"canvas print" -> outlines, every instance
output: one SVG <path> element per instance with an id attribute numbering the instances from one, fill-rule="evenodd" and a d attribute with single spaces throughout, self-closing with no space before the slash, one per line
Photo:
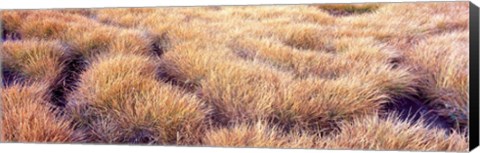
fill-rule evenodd
<path id="1" fill-rule="evenodd" d="M 320 4 L 171 7 L 72 9 L 20 10 L 2 10 L 1 15 L 2 36 L 1 53 L 2 84 L 1 93 L 1 142 L 38 143 L 123 144 L 191 146 L 378 150 L 443 151 L 468 151 L 468 122 L 469 2 L 420 2 L 409 3 Z"/>

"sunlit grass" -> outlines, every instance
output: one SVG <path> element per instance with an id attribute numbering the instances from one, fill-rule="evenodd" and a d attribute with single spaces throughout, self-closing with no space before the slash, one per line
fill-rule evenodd
<path id="1" fill-rule="evenodd" d="M 10 134 L 4 137 L 7 141 L 34 142 L 69 142 L 126 143 L 244 147 L 317 148 L 412 150 L 436 150 L 463 151 L 467 149 L 467 137 L 460 133 L 467 129 L 468 113 L 468 2 L 446 2 L 442 3 L 388 3 L 249 6 L 92 9 L 2 11 L 2 25 L 7 34 L 15 35 L 2 43 L 2 68 L 21 74 L 25 80 L 16 80 L 15 84 L 2 87 L 2 100 L 8 101 L 2 124 Z M 441 117 L 447 117 L 453 129 L 431 129 L 424 122 L 405 121 L 385 110 L 386 105 L 398 103 L 398 99 L 420 97 L 419 103 Z M 49 96 L 65 98 L 66 107 L 53 107 L 56 111 L 48 111 Z M 72 88 L 64 93 L 49 93 L 53 84 Z M 25 129 L 12 128 L 30 119 L 35 118 Z M 454 131 L 449 135 L 445 135 L 445 130 Z M 387 112 L 387 117 L 378 115 Z"/>

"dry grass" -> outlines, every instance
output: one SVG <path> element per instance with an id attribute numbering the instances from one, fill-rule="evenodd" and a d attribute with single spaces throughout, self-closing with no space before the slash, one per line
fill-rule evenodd
<path id="1" fill-rule="evenodd" d="M 106 55 L 97 59 L 86 72 L 81 75 L 79 87 L 75 93 L 71 95 L 67 109 L 71 110 L 73 119 L 80 124 L 79 126 L 90 131 L 86 133 L 92 141 L 103 143 L 152 143 L 171 144 L 194 143 L 201 133 L 205 117 L 208 111 L 205 107 L 198 99 L 191 95 L 186 94 L 179 90 L 167 84 L 155 81 L 155 76 L 156 68 L 155 61 L 146 56 L 117 54 L 115 55 Z"/>
<path id="2" fill-rule="evenodd" d="M 418 124 L 413 125 L 407 121 L 399 120 L 397 114 L 391 114 L 384 118 L 374 115 L 359 117 L 351 122 L 341 122 L 340 131 L 336 136 L 322 137 L 312 133 L 300 133 L 294 130 L 289 133 L 282 132 L 278 127 L 270 126 L 265 122 L 256 122 L 252 124 L 236 124 L 236 125 L 213 130 L 207 133 L 203 140 L 205 145 L 210 146 L 239 147 L 257 147 L 280 148 L 318 148 L 341 149 L 378 150 L 396 150 L 403 149 L 407 150 L 438 151 L 465 151 L 468 145 L 467 141 L 463 135 L 455 132 L 447 136 L 443 130 L 431 128 L 422 122 L 418 122 Z"/>
<path id="3" fill-rule="evenodd" d="M 90 61 L 94 59 L 96 55 L 106 52 L 133 53 L 151 54 L 152 39 L 140 30 L 119 28 L 120 27 L 106 25 L 102 24 L 97 21 L 78 14 L 66 13 L 65 14 L 50 10 L 45 11 L 31 11 L 31 13 L 27 13 L 20 11 L 7 11 L 3 12 L 4 22 L 10 23 L 15 25 L 23 23 L 17 27 L 15 26 L 6 26 L 5 29 L 18 34 L 23 38 L 30 38 L 51 40 L 52 39 L 64 41 L 66 43 L 72 48 L 74 54 L 78 54 Z"/>
<path id="4" fill-rule="evenodd" d="M 63 61 L 65 61 L 66 54 L 68 54 L 65 47 L 58 41 L 27 40 L 23 41 L 7 41 L 3 42 L 2 47 L 2 64 L 4 69 L 8 69 L 13 71 L 17 71 L 21 76 L 26 77 L 30 81 L 39 81 L 43 82 L 52 83 L 60 74 L 63 68 Z"/>
<path id="5" fill-rule="evenodd" d="M 70 126 L 71 122 L 68 120 L 60 117 L 56 117 L 55 112 L 51 110 L 49 104 L 45 99 L 46 97 L 44 92 L 48 88 L 43 84 L 34 84 L 27 86 L 16 84 L 2 90 L 2 121 L 1 142 L 24 142 L 47 143 L 63 143 L 80 142 L 82 135 L 74 131 Z"/>
<path id="6" fill-rule="evenodd" d="M 468 2 L 445 2 L 441 3 L 408 3 L 308 5 L 145 8 L 57 10 L 2 11 L 2 19 L 7 41 L 2 44 L 2 63 L 6 69 L 21 73 L 29 82 L 24 85 L 6 86 L 2 88 L 27 88 L 29 83 L 42 83 L 50 87 L 54 84 L 69 87 L 62 94 L 46 93 L 54 97 L 64 98 L 67 105 L 58 107 L 64 114 L 59 116 L 75 122 L 75 132 L 84 134 L 85 142 L 228 146 L 245 147 L 323 148 L 438 150 L 465 151 L 468 138 L 461 133 L 468 131 L 468 110 Z M 450 129 L 433 129 L 425 125 L 438 123 L 424 123 L 393 115 L 388 107 L 400 103 L 413 103 L 434 112 L 434 116 L 447 118 Z M 67 78 L 63 85 L 53 78 Z M 6 98 L 23 98 L 8 94 Z M 408 111 L 410 106 L 399 110 Z M 21 83 L 25 80 L 14 80 Z M 57 121 L 49 118 L 44 120 Z"/>
<path id="7" fill-rule="evenodd" d="M 296 132 L 293 132 L 288 134 L 284 134 L 276 127 L 269 127 L 267 123 L 259 121 L 252 124 L 238 124 L 234 126 L 219 129 L 215 129 L 207 133 L 203 140 L 205 145 L 210 146 L 238 147 L 251 147 L 284 148 L 321 148 L 326 144 L 320 137 L 315 135 Z"/>
<path id="8" fill-rule="evenodd" d="M 402 121 L 398 119 L 398 116 L 390 115 L 383 119 L 377 116 L 372 116 L 360 119 L 358 118 L 354 121 L 350 123 L 345 123 L 340 127 L 341 131 L 338 135 L 332 138 L 328 141 L 327 148 L 346 149 L 377 150 L 396 150 L 403 149 L 407 150 L 438 151 L 466 151 L 468 147 L 468 143 L 463 134 L 453 133 L 446 135 L 444 130 L 430 128 L 422 122 L 413 125 L 406 121 Z"/>
<path id="9" fill-rule="evenodd" d="M 468 88 L 468 62 L 468 49 L 469 37 L 468 32 L 455 32 L 428 38 L 417 45 L 410 51 L 406 52 L 406 56 L 412 66 L 416 67 L 419 74 L 423 76 L 420 81 L 419 85 L 425 93 L 426 96 L 431 105 L 437 107 L 442 114 L 451 118 L 456 122 L 457 126 L 465 126 L 468 122 L 468 103 L 469 99 Z M 450 44 L 448 47 L 441 44 Z"/>

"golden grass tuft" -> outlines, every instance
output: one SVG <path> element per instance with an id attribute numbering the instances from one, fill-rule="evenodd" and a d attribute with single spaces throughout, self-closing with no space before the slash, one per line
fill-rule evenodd
<path id="1" fill-rule="evenodd" d="M 422 122 L 418 122 L 413 125 L 407 121 L 402 121 L 398 119 L 398 116 L 393 115 L 389 115 L 385 118 L 381 118 L 377 116 L 372 116 L 364 118 L 358 118 L 354 121 L 350 123 L 345 123 L 340 126 L 341 132 L 336 136 L 330 139 L 325 147 L 333 149 L 350 149 L 373 150 L 400 150 L 398 149 L 417 151 L 467 151 L 468 145 L 467 139 L 461 134 L 454 132 L 448 135 L 447 135 L 445 130 L 430 128 Z"/>
<path id="2" fill-rule="evenodd" d="M 80 142 L 81 138 L 81 135 L 73 130 L 70 125 L 70 121 L 61 117 L 57 117 L 56 112 L 51 110 L 49 103 L 45 101 L 46 95 L 45 91 L 48 86 L 36 83 L 31 85 L 24 85 L 16 84 L 2 89 L 2 105 L 1 109 L 2 115 L 1 142 L 19 142 L 42 143 L 67 143 Z"/>
<path id="3" fill-rule="evenodd" d="M 14 71 L 18 71 L 22 76 L 26 77 L 28 81 L 38 81 L 50 83 L 54 83 L 55 79 L 59 76 L 64 66 L 64 62 L 68 53 L 63 45 L 58 41 L 29 40 L 23 40 L 21 41 L 6 41 L 2 43 L 2 65 L 7 69 Z"/>
<path id="4" fill-rule="evenodd" d="M 330 43 L 332 39 L 331 37 L 326 37 L 328 36 L 327 29 L 323 28 L 318 25 L 300 24 L 302 25 L 283 26 L 278 29 L 279 33 L 275 35 L 287 45 L 297 48 L 301 49 L 305 49 L 320 50 L 328 52 L 332 52 L 336 50 Z"/>
<path id="5" fill-rule="evenodd" d="M 361 39 L 353 41 L 349 44 L 340 44 L 343 51 L 332 54 L 322 52 L 318 53 L 293 49 L 287 46 L 277 43 L 273 40 L 267 39 L 255 39 L 243 38 L 245 39 L 235 41 L 237 45 L 234 49 L 241 51 L 243 55 L 269 62 L 276 66 L 293 71 L 299 78 L 307 78 L 310 76 L 316 76 L 322 78 L 328 79 L 349 78 L 358 79 L 364 82 L 371 82 L 376 89 L 380 89 L 385 93 L 392 97 L 403 96 L 417 92 L 412 88 L 415 86 L 414 81 L 416 77 L 410 73 L 408 67 L 402 67 L 393 69 L 393 65 L 389 63 L 400 55 L 383 50 L 379 47 L 373 45 L 370 39 L 365 40 Z M 357 46 L 361 46 L 362 49 L 353 50 Z"/>
<path id="6" fill-rule="evenodd" d="M 39 39 L 44 39 L 48 40 L 53 39 L 64 41 L 72 48 L 73 53 L 78 54 L 90 61 L 97 55 L 106 52 L 132 53 L 141 54 L 151 54 L 150 50 L 153 42 L 152 38 L 140 30 L 132 29 L 126 29 L 118 27 L 104 25 L 96 21 L 83 16 L 82 13 L 62 13 L 61 11 L 57 12 L 53 10 L 38 10 L 36 11 L 32 11 L 5 13 L 4 15 L 11 24 L 14 24 L 17 29 L 11 30 L 20 34 L 22 38 Z"/>
<path id="7" fill-rule="evenodd" d="M 372 12 L 376 10 L 381 6 L 380 4 L 370 3 L 371 4 L 365 3 L 367 4 L 325 4 L 315 5 L 316 7 L 327 11 L 332 13 L 333 14 L 337 15 L 338 14 L 340 15 L 357 14 Z"/>
<path id="8" fill-rule="evenodd" d="M 69 44 L 75 52 L 83 57 L 88 61 L 93 61 L 97 55 L 108 53 L 130 53 L 137 54 L 148 55 L 152 54 L 151 50 L 152 42 L 151 38 L 145 34 L 140 31 L 131 29 L 126 30 L 122 30 L 106 26 L 100 26 L 91 30 L 82 28 L 72 29 L 65 36 L 65 40 L 68 40 Z"/>
<path id="9" fill-rule="evenodd" d="M 103 52 L 107 52 L 109 48 L 108 47 L 111 41 L 115 38 L 115 34 L 116 30 L 104 26 L 95 28 L 91 28 L 80 26 L 70 29 L 68 33 L 64 34 L 64 40 L 68 40 L 67 43 L 71 46 L 73 51 L 91 62 L 95 57 L 95 56 Z"/>
<path id="10" fill-rule="evenodd" d="M 206 133 L 205 137 L 203 139 L 204 144 L 208 146 L 227 147 L 253 147 L 276 148 L 322 148 L 326 143 L 318 136 L 307 135 L 304 133 L 293 132 L 291 133 L 285 134 L 281 132 L 278 127 L 273 126 L 269 126 L 266 122 L 262 121 L 258 121 L 250 124 L 238 124 L 228 127 L 213 129 Z"/>
<path id="11" fill-rule="evenodd" d="M 266 147 L 275 148 L 284 147 L 283 145 L 284 141 L 279 140 L 279 134 L 275 128 L 270 128 L 265 124 L 259 122 L 255 124 L 250 126 L 248 124 L 242 125 L 237 125 L 233 127 L 227 128 L 223 128 L 210 131 L 206 133 L 203 141 L 205 145 L 210 146 L 233 147 Z"/>
<path id="12" fill-rule="evenodd" d="M 118 32 L 116 36 L 110 43 L 111 43 L 109 49 L 112 51 L 122 53 L 131 53 L 143 55 L 148 55 L 152 54 L 151 50 L 152 50 L 153 41 L 151 37 L 146 34 L 146 33 L 139 30 L 127 29 L 129 30 L 122 30 Z"/>
<path id="13" fill-rule="evenodd" d="M 28 15 L 26 11 L 2 11 L 1 14 L 2 28 L 10 32 L 16 31 L 21 24 L 23 19 Z"/>
<path id="14" fill-rule="evenodd" d="M 230 65 L 223 65 L 213 68 L 212 71 L 216 74 L 207 76 L 200 84 L 201 88 L 199 90 L 201 96 L 213 106 L 218 114 L 216 114 L 220 121 L 221 122 L 237 122 L 241 121 L 248 122 L 260 119 L 264 119 L 272 116 L 273 111 L 272 106 L 276 101 L 280 101 L 281 90 L 288 79 L 282 78 L 280 73 L 270 69 L 255 66 L 255 65 L 240 64 L 227 67 Z M 250 69 L 253 67 L 257 67 L 254 69 Z"/>
<path id="15" fill-rule="evenodd" d="M 229 57 L 233 58 L 233 56 L 229 56 L 226 49 L 215 50 L 211 50 L 198 43 L 198 41 L 188 41 L 177 45 L 173 48 L 162 55 L 160 62 L 160 71 L 164 72 L 173 77 L 177 80 L 183 82 L 199 85 L 200 81 L 209 75 L 212 66 L 227 67 L 230 63 L 219 63 L 225 61 L 220 59 L 225 57 Z"/>
<path id="16" fill-rule="evenodd" d="M 431 106 L 439 107 L 443 115 L 456 120 L 458 126 L 466 126 L 468 118 L 468 102 L 469 98 L 468 89 L 468 61 L 468 47 L 468 32 L 453 32 L 429 38 L 421 42 L 411 50 L 405 53 L 408 63 L 414 67 L 418 74 L 422 76 L 419 81 L 419 86 L 425 93 Z M 447 46 L 441 45 L 443 44 L 450 44 Z"/>
<path id="17" fill-rule="evenodd" d="M 71 14 L 58 12 L 54 10 L 31 10 L 27 11 L 14 12 L 11 14 L 6 14 L 7 18 L 15 17 L 10 22 L 16 26 L 11 28 L 10 31 L 19 33 L 23 38 L 29 38 L 52 39 L 59 38 L 69 30 L 69 24 L 74 23 L 92 24 L 93 22 L 87 18 L 83 16 L 75 14 Z"/>
<path id="18" fill-rule="evenodd" d="M 57 20 L 54 18 L 49 18 L 42 20 L 29 19 L 27 16 L 27 20 L 31 21 L 27 22 L 20 27 L 19 32 L 20 33 L 21 33 L 23 37 L 28 38 L 40 38 L 44 39 L 53 38 L 57 38 L 64 34 L 67 30 L 68 29 L 68 25 L 62 21 L 61 20 Z"/>
<path id="19" fill-rule="evenodd" d="M 116 24 L 121 26 L 130 27 L 138 26 L 138 25 L 143 18 L 155 12 L 156 9 L 152 8 L 116 8 L 114 9 L 96 9 L 94 10 L 96 15 L 99 21 L 112 24 Z"/>
<path id="20" fill-rule="evenodd" d="M 333 81 L 322 79 L 310 78 L 303 80 L 294 82 L 284 89 L 285 93 L 282 102 L 275 103 L 278 108 L 275 113 L 280 123 L 297 128 L 307 129 L 330 130 L 335 127 L 335 123 L 342 120 L 350 120 L 355 117 L 367 115 L 377 112 L 381 108 L 382 104 L 386 103 L 389 97 L 373 84 L 358 81 L 354 78 L 344 78 Z"/>
<path id="21" fill-rule="evenodd" d="M 81 75 L 79 86 L 77 90 L 70 98 L 68 107 L 71 111 L 71 115 L 82 127 L 86 127 L 89 138 L 94 142 L 111 143 L 147 143 L 170 144 L 188 144 L 197 143 L 203 129 L 205 118 L 208 113 L 208 109 L 198 99 L 191 95 L 186 94 L 182 91 L 166 84 L 155 81 L 156 66 L 155 61 L 148 57 L 144 56 L 128 54 L 118 54 L 116 55 L 108 55 L 99 58 L 96 62 L 92 63 L 91 68 Z"/>

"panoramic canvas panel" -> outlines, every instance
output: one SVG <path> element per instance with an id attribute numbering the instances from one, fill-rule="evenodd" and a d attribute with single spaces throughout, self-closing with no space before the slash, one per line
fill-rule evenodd
<path id="1" fill-rule="evenodd" d="M 1 12 L 2 29 L 1 60 L 2 67 L 1 116 L 1 142 L 41 143 L 126 144 L 192 146 L 332 149 L 437 151 L 467 151 L 469 147 L 469 2 L 420 2 L 416 3 L 388 3 L 224 6 L 130 8 L 24 10 L 5 10 Z"/>

